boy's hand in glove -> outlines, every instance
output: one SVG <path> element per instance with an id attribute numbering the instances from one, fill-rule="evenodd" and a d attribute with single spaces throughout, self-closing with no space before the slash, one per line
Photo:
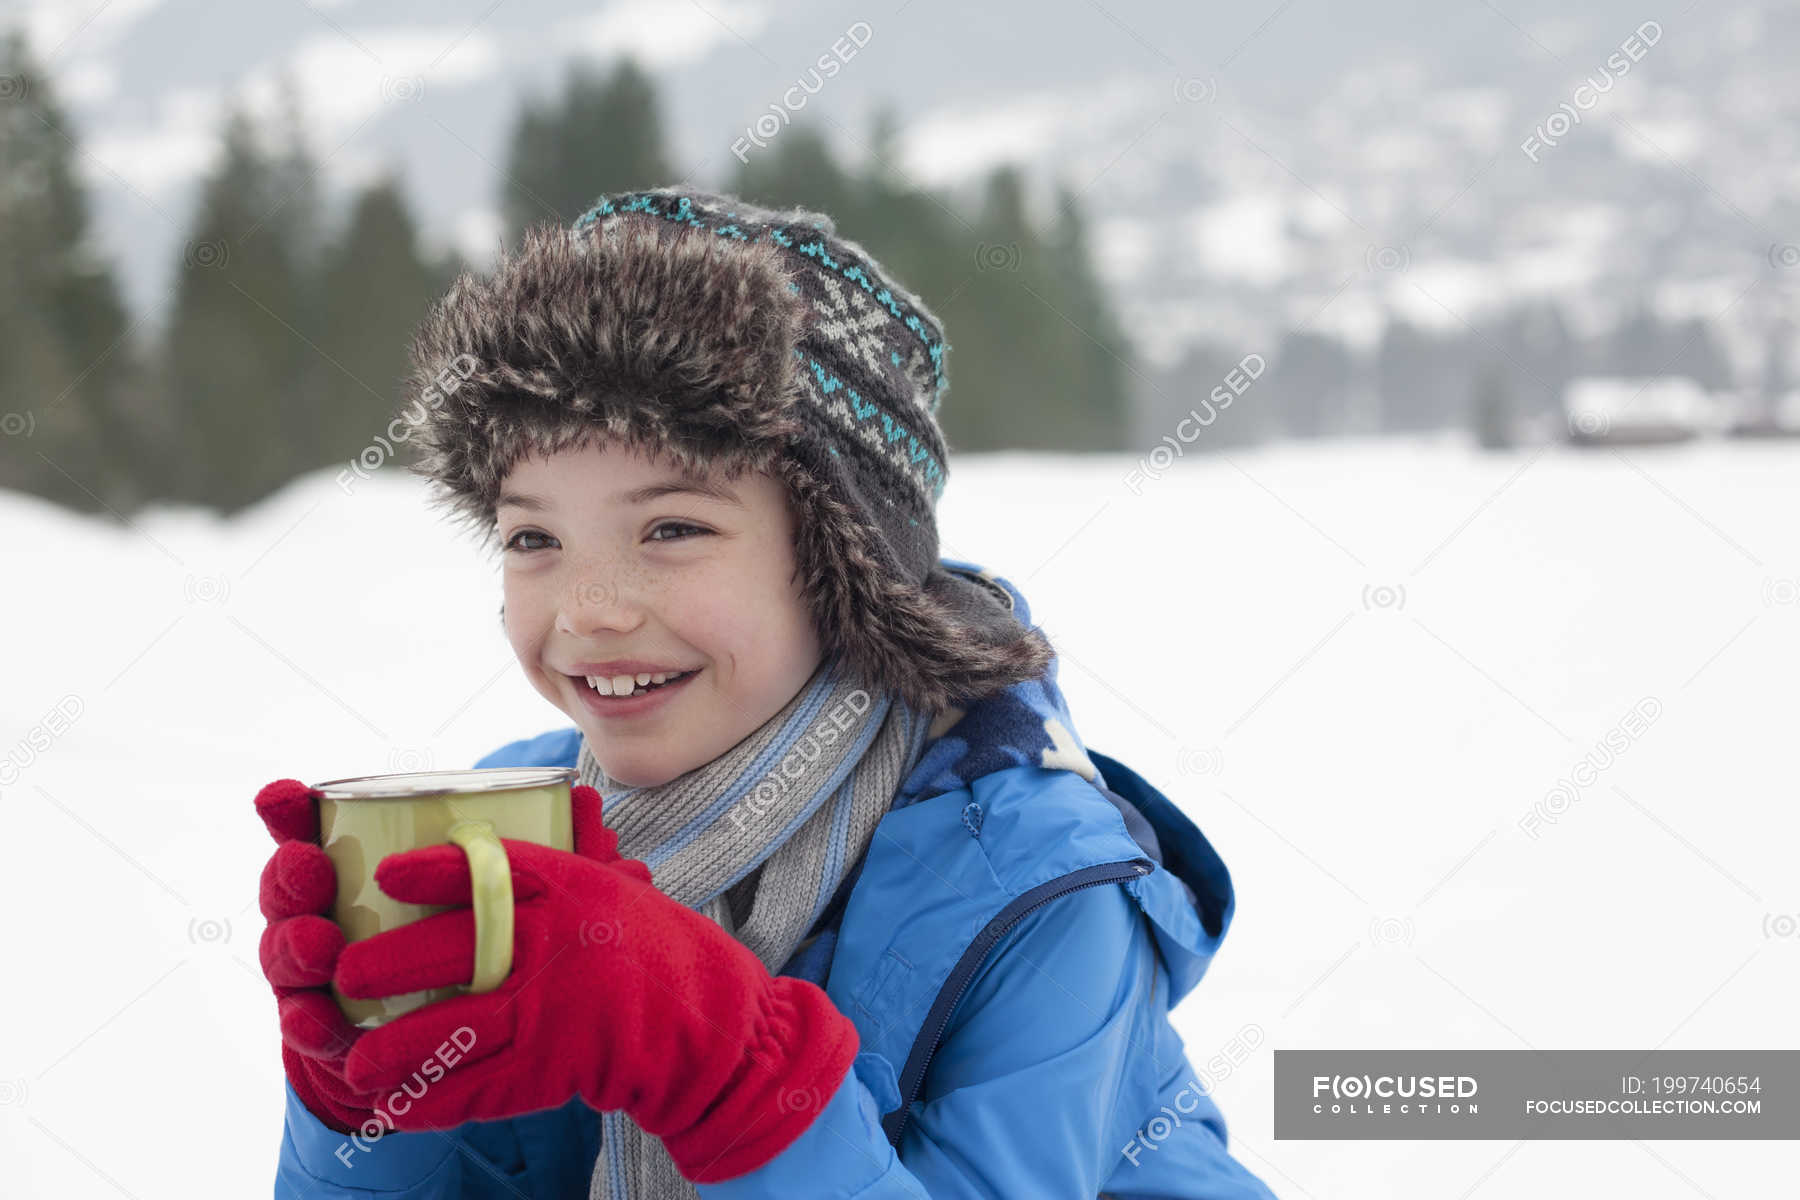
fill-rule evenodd
<path id="1" fill-rule="evenodd" d="M 348 1020 L 327 987 L 345 938 L 330 916 L 336 889 L 335 868 L 319 844 L 318 794 L 297 779 L 281 779 L 264 786 L 255 797 L 255 808 L 277 845 L 260 876 L 259 904 L 267 923 L 258 948 L 262 969 L 276 996 L 284 1067 L 291 1086 L 309 1111 L 337 1132 L 357 1132 L 374 1114 L 375 1097 L 358 1094 L 344 1077 L 345 1055 L 361 1031 Z"/>
<path id="2" fill-rule="evenodd" d="M 590 786 L 572 788 L 575 853 L 504 837 L 516 903 L 513 967 L 497 990 L 435 1002 L 361 1034 L 348 1054 L 347 1080 L 358 1092 L 380 1096 L 398 1129 L 436 1129 L 561 1106 L 577 1094 L 598 1111 L 622 1110 L 663 1143 L 681 1174 L 695 1183 L 744 1175 L 782 1152 L 813 1120 L 844 1078 L 859 1046 L 855 1027 L 814 983 L 771 974 L 748 948 L 707 917 L 676 902 L 654 887 L 646 864 L 617 856 L 617 835 L 601 822 L 601 796 Z M 397 900 L 455 908 L 346 946 L 337 957 L 335 980 L 346 996 L 372 997 L 469 982 L 473 974 L 474 930 L 468 858 L 455 844 L 390 854 L 375 868 L 378 887 Z"/>

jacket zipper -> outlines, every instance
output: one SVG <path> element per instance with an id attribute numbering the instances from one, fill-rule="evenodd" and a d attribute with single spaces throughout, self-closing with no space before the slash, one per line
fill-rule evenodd
<path id="1" fill-rule="evenodd" d="M 938 994 L 903 1069 L 899 1083 L 901 1102 L 899 1108 L 882 1119 L 883 1128 L 897 1153 L 912 1104 L 922 1088 L 925 1072 L 956 1006 L 987 954 L 1019 920 L 1036 908 L 1074 890 L 1149 874 L 1155 866 L 1148 858 L 1140 858 L 1082 868 L 1036 886 L 1013 900 L 985 926 L 963 953 Z"/>

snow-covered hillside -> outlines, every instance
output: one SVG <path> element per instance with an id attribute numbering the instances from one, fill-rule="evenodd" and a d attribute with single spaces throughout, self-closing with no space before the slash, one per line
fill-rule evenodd
<path id="1" fill-rule="evenodd" d="M 1176 1013 L 1194 1065 L 1250 1054 L 1211 1077 L 1238 1154 L 1284 1197 L 1550 1197 L 1604 1188 L 1635 1199 L 1771 1195 L 1795 1177 L 1794 1142 L 1278 1142 L 1271 1139 L 1271 1049 L 1292 1047 L 1793 1048 L 1800 961 L 1793 848 L 1800 836 L 1790 744 L 1800 712 L 1800 448 L 1706 443 L 1668 449 L 1480 455 L 1455 442 L 1373 441 L 1187 460 L 1158 478 L 1132 477 L 1135 460 L 1007 455 L 956 460 L 941 515 L 946 553 L 984 563 L 1016 582 L 1062 652 L 1061 679 L 1087 744 L 1134 765 L 1197 819 L 1234 872 L 1239 913 L 1210 975 Z M 328 469 L 301 480 L 230 523 L 194 510 L 153 512 L 123 529 L 0 495 L 7 684 L 0 696 L 0 913 L 0 1193 L 31 1198 L 267 1196 L 281 1132 L 282 1081 L 272 999 L 257 967 L 256 879 L 271 846 L 249 803 L 263 782 L 468 764 L 504 741 L 568 723 L 524 682 L 498 627 L 499 572 L 427 512 L 419 485 L 395 469 L 344 492 Z M 1607 739 L 1635 713 L 1655 715 L 1615 753 Z M 1609 764 L 1589 786 L 1560 791 L 1583 760 Z"/>

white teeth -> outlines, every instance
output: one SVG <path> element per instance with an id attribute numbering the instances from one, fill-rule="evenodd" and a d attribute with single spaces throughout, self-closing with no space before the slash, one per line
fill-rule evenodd
<path id="1" fill-rule="evenodd" d="M 660 684 L 672 678 L 678 677 L 682 672 L 670 673 L 644 673 L 636 675 L 602 676 L 584 676 L 586 683 L 600 695 L 623 696 L 633 694 L 635 688 L 644 688 L 652 684 Z"/>

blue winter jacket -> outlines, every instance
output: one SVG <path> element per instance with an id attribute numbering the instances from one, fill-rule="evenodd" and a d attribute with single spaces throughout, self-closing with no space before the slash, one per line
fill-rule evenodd
<path id="1" fill-rule="evenodd" d="M 1226 867 L 1198 828 L 1156 789 L 1119 762 L 1088 750 L 1102 778 L 1032 765 L 1010 765 L 886 814 L 843 903 L 824 989 L 860 1031 L 861 1052 L 821 1116 L 782 1153 L 750 1174 L 697 1188 L 709 1200 L 823 1197 L 1193 1198 L 1197 1200 L 1270 1200 L 1272 1192 L 1227 1152 L 1225 1121 L 1186 1057 L 1168 1011 L 1200 981 L 1230 924 L 1235 900 Z M 390 1133 L 359 1148 L 315 1119 L 289 1087 L 276 1197 L 388 1197 L 394 1200 L 585 1197 L 599 1147 L 599 1115 L 577 1098 L 560 1108 L 438 1132 Z M 506 745 L 475 765 L 574 765 L 580 734 L 573 727 Z"/>

